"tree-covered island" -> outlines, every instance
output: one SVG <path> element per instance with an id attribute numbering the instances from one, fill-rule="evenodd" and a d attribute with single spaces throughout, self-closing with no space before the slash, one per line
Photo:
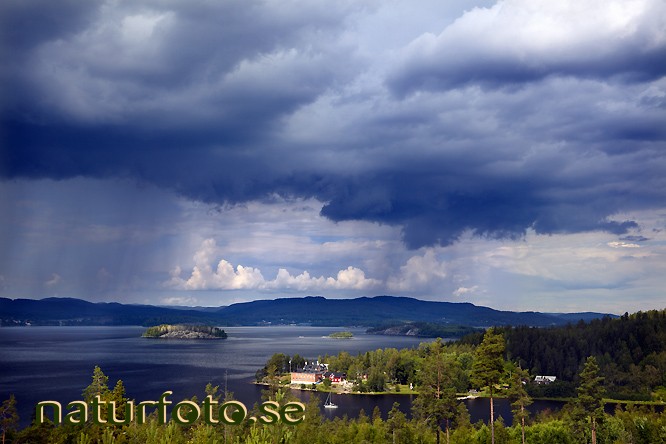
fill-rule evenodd
<path id="1" fill-rule="evenodd" d="M 353 338 L 353 333 L 349 331 L 343 331 L 339 332 L 334 332 L 328 335 L 329 338 L 338 339 L 349 339 Z"/>
<path id="2" fill-rule="evenodd" d="M 149 327 L 142 336 L 148 338 L 184 339 L 226 339 L 228 334 L 222 329 L 216 327 L 197 325 L 177 325 L 163 324 L 157 326 Z"/>

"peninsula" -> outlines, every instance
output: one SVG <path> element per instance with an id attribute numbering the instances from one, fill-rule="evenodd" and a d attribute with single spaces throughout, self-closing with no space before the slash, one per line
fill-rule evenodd
<path id="1" fill-rule="evenodd" d="M 162 324 L 162 325 L 150 327 L 144 332 L 143 337 L 152 338 L 179 339 L 226 339 L 227 335 L 225 331 L 217 327 L 194 325 L 176 325 Z"/>

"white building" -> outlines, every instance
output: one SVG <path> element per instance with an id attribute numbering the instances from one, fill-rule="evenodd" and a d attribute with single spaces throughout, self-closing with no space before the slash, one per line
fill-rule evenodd
<path id="1" fill-rule="evenodd" d="M 549 384 L 555 381 L 556 380 L 556 376 L 549 376 L 537 375 L 534 380 L 536 384 Z"/>

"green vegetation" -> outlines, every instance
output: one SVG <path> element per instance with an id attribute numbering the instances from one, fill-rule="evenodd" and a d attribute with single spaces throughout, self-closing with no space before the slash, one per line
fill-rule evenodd
<path id="1" fill-rule="evenodd" d="M 504 362 L 505 342 L 503 336 L 494 333 L 493 329 L 489 329 L 485 334 L 481 343 L 476 350 L 476 356 L 472 366 L 471 381 L 476 387 L 488 387 L 490 402 L 490 415 L 491 443 L 495 444 L 494 421 L 495 422 L 493 397 L 496 385 L 500 384 L 504 371 Z"/>
<path id="2" fill-rule="evenodd" d="M 666 382 L 666 310 L 593 321 L 588 324 L 545 329 L 521 328 L 500 328 L 469 336 L 455 342 L 422 343 L 418 348 L 399 350 L 391 348 L 374 350 L 354 356 L 344 351 L 334 356 L 319 356 L 317 361 L 329 364 L 329 370 L 346 373 L 352 392 L 361 393 L 374 392 L 410 392 L 406 388 L 412 385 L 419 395 L 414 403 L 414 420 L 432 433 L 433 441 L 438 443 L 441 423 L 448 443 L 454 442 L 457 431 L 466 428 L 469 433 L 487 433 L 487 442 L 582 442 L 640 442 L 608 437 L 634 433 L 606 430 L 607 423 L 621 429 L 619 424 L 603 412 L 603 405 L 618 399 L 603 398 L 604 394 L 625 393 L 637 387 L 643 387 L 642 399 L 661 402 Z M 480 395 L 490 397 L 489 425 L 476 428 L 465 425 L 466 412 L 456 398 L 466 394 L 471 389 L 477 389 Z M 567 407 L 560 413 L 546 417 L 542 414 L 530 421 L 527 408 L 535 394 L 546 394 L 550 397 L 569 400 Z M 494 397 L 508 397 L 512 403 L 515 427 L 508 428 L 493 414 Z M 574 373 L 563 372 L 556 382 L 540 385 L 533 382 L 536 374 L 554 374 L 540 371 L 542 362 L 547 362 L 545 369 L 575 367 Z M 271 358 L 272 368 L 279 376 L 282 369 L 288 368 L 289 356 L 280 354 Z M 592 355 L 573 361 L 570 356 L 579 356 L 583 350 L 605 351 L 603 355 Z M 595 334 L 606 338 L 620 350 L 611 352 L 612 347 L 595 339 Z M 610 353 L 623 357 L 622 366 L 609 360 Z M 522 368 L 532 362 L 539 373 Z M 630 345 L 634 345 L 629 355 L 621 351 Z M 625 405 L 627 411 L 636 412 L 636 407 Z M 662 422 L 664 412 L 655 415 Z M 666 433 L 662 440 L 644 442 L 666 442 Z M 623 368 L 630 372 L 620 377 Z M 546 358 L 537 355 L 545 352 Z M 527 342 L 532 346 L 522 348 Z M 261 370 L 257 376 L 263 378 Z"/>
<path id="3" fill-rule="evenodd" d="M 506 349 L 502 356 L 505 368 L 501 380 L 503 385 L 517 384 L 508 376 L 523 368 L 527 373 L 523 378 L 525 392 L 532 398 L 568 399 L 576 397 L 580 372 L 589 356 L 594 356 L 600 370 L 607 399 L 634 401 L 666 402 L 666 310 L 624 316 L 614 319 L 593 320 L 589 323 L 542 329 L 522 327 L 493 329 L 494 337 L 503 338 Z M 277 373 L 285 374 L 292 368 L 300 368 L 305 361 L 317 361 L 329 364 L 329 370 L 346 373 L 353 391 L 361 393 L 374 392 L 397 392 L 396 387 L 420 386 L 423 361 L 428 355 L 426 343 L 417 348 L 409 350 L 386 349 L 372 351 L 354 356 L 346 352 L 331 356 L 326 355 L 306 358 L 279 354 L 272 358 Z M 464 395 L 471 388 L 487 387 L 481 395 L 490 394 L 490 384 L 475 379 L 476 384 L 471 384 L 473 363 L 480 366 L 478 345 L 482 342 L 484 335 L 476 333 L 442 345 L 444 349 L 458 361 L 462 370 L 455 375 L 453 383 L 459 395 Z M 534 383 L 535 375 L 553 375 L 558 378 L 554 383 L 540 385 Z M 505 389 L 498 390 L 494 384 L 492 391 L 501 397 L 509 396 Z M 264 369 L 256 373 L 259 381 L 266 375 Z M 402 394 L 410 391 L 401 389 Z"/>
<path id="4" fill-rule="evenodd" d="M 594 356 L 599 366 L 607 399 L 620 400 L 666 402 L 666 310 L 622 316 L 616 319 L 607 318 L 586 323 L 544 329 L 521 327 L 492 329 L 496 336 L 503 336 L 506 348 L 502 358 L 514 369 L 525 369 L 528 373 L 524 380 L 526 393 L 533 398 L 574 398 L 577 394 L 578 375 L 588 356 Z M 413 350 L 388 349 L 372 351 L 355 356 L 342 352 L 335 356 L 312 357 L 329 365 L 330 370 L 346 373 L 355 390 L 361 392 L 370 391 L 370 386 L 387 388 L 391 393 L 399 385 L 419 384 L 417 370 L 426 354 L 422 346 Z M 482 342 L 483 334 L 476 333 L 445 345 L 447 353 L 451 353 L 460 361 L 463 372 L 454 379 L 458 393 L 465 393 L 470 387 L 471 370 L 477 346 Z M 554 383 L 539 385 L 532 382 L 535 375 L 553 375 L 558 378 Z M 282 361 L 276 367 L 277 371 L 286 373 L 289 369 L 289 357 L 282 354 Z M 299 362 L 314 361 L 298 356 Z M 511 384 L 507 375 L 501 382 Z M 502 390 L 499 396 L 506 396 Z"/>
<path id="5" fill-rule="evenodd" d="M 454 382 L 454 378 L 461 370 L 459 362 L 450 354 L 446 354 L 442 343 L 439 339 L 430 345 L 420 369 L 420 393 L 415 402 L 413 408 L 416 417 L 422 420 L 434 433 L 438 444 L 440 440 L 439 428 L 441 423 L 445 420 L 446 441 L 450 443 L 450 423 L 458 414 L 458 404 Z"/>
<path id="6" fill-rule="evenodd" d="M 353 333 L 349 331 L 344 331 L 340 332 L 335 332 L 331 333 L 328 337 L 330 338 L 339 339 L 350 339 L 353 337 Z"/>
<path id="7" fill-rule="evenodd" d="M 150 327 L 144 332 L 143 337 L 152 338 L 166 338 L 189 339 L 225 339 L 227 335 L 224 330 L 217 327 L 194 325 L 175 325 L 163 324 L 156 326 Z"/>
<path id="8" fill-rule="evenodd" d="M 296 444 L 325 443 L 437 443 L 444 438 L 448 444 L 485 443 L 594 444 L 599 443 L 666 444 L 666 415 L 662 406 L 625 404 L 617 406 L 612 416 L 604 411 L 609 395 L 638 389 L 643 397 L 658 403 L 666 390 L 666 311 L 658 311 L 552 329 L 508 328 L 494 329 L 453 342 L 433 341 L 412 349 L 380 349 L 353 356 L 346 352 L 331 356 L 319 356 L 317 360 L 328 364 L 331 371 L 346 372 L 355 392 L 406 391 L 411 384 L 419 394 L 413 405 L 413 414 L 410 420 L 395 405 L 384 421 L 376 408 L 370 418 L 363 412 L 356 419 L 342 418 L 324 420 L 314 399 L 306 408 L 305 421 L 294 426 L 245 422 L 239 425 L 210 425 L 200 422 L 191 425 L 159 424 L 154 413 L 146 424 L 97 425 L 92 422 L 55 426 L 51 424 L 32 425 L 20 431 L 16 431 L 15 400 L 9 399 L 2 404 L 2 430 L 12 443 L 34 442 L 197 443 L 263 444 L 274 443 Z M 275 354 L 257 374 L 257 379 L 270 385 L 264 396 L 282 405 L 292 399 L 290 391 L 285 387 L 290 369 L 302 366 L 306 359 L 297 355 Z M 511 400 L 514 414 L 513 424 L 506 424 L 501 417 L 472 425 L 466 407 L 456 398 L 473 388 L 490 397 L 507 397 Z M 128 400 L 121 380 L 110 390 L 108 377 L 97 366 L 90 384 L 83 392 L 84 401 L 98 396 L 105 401 L 115 400 L 117 418 L 123 418 Z M 568 392 L 569 402 L 557 413 L 545 411 L 530 417 L 525 409 L 531 402 L 532 394 L 558 385 L 561 392 Z M 561 381 L 541 386 L 533 383 L 535 374 L 556 374 Z M 217 388 L 208 385 L 205 392 L 216 396 Z M 577 359 L 585 351 L 596 352 Z M 563 370 L 560 375 L 547 369 Z"/>
<path id="9" fill-rule="evenodd" d="M 50 423 L 34 424 L 19 431 L 12 427 L 18 418 L 12 419 L 13 399 L 2 404 L 10 407 L 6 431 L 8 442 L 17 443 L 67 442 L 78 443 L 156 444 L 160 443 L 187 444 L 221 443 L 238 444 L 269 444 L 354 443 L 403 444 L 413 443 L 434 444 L 444 435 L 448 444 L 480 444 L 491 442 L 491 429 L 481 421 L 471 425 L 467 409 L 450 396 L 456 373 L 463 371 L 459 361 L 455 362 L 450 346 L 435 342 L 420 347 L 423 357 L 423 366 L 419 369 L 430 374 L 420 376 L 424 387 L 421 396 L 430 398 L 419 407 L 415 407 L 413 418 L 409 419 L 394 405 L 386 420 L 382 419 L 377 408 L 369 418 L 362 410 L 357 419 L 341 418 L 330 420 L 323 419 L 315 397 L 306 407 L 305 420 L 297 425 L 273 424 L 263 425 L 258 422 L 245 421 L 238 425 L 209 425 L 200 420 L 191 425 L 180 425 L 172 421 L 160 425 L 156 412 L 151 413 L 144 425 L 135 422 L 100 425 L 90 421 L 80 424 L 54 425 Z M 585 396 L 601 383 L 593 368 L 589 369 L 591 377 L 581 375 L 580 398 L 556 413 L 545 412 L 525 421 L 524 429 L 516 418 L 513 425 L 505 424 L 501 418 L 494 422 L 496 443 L 519 444 L 524 437 L 524 442 L 537 444 L 580 444 L 592 442 L 589 415 L 596 414 L 595 438 L 598 443 L 666 444 L 666 414 L 648 406 L 619 408 L 611 416 L 593 406 L 582 418 L 577 409 L 587 403 Z M 82 393 L 85 399 L 99 395 L 104 402 L 115 401 L 117 419 L 123 419 L 129 401 L 121 380 L 111 390 L 108 386 L 109 379 L 98 366 L 94 371 L 91 383 Z M 266 397 L 282 405 L 294 399 L 290 392 L 279 389 Z M 219 402 L 233 400 L 233 394 L 227 393 L 222 401 L 219 387 L 208 384 L 204 392 Z M 194 397 L 188 401 L 196 403 L 203 412 L 204 404 Z M 445 434 L 438 428 L 437 419 L 444 420 Z M 248 414 L 256 417 L 259 413 L 255 407 Z"/>
<path id="10" fill-rule="evenodd" d="M 528 370 L 531 375 L 555 375 L 558 379 L 555 384 L 527 387 L 532 397 L 574 397 L 578 375 L 588 356 L 594 356 L 604 378 L 604 386 L 608 398 L 633 401 L 666 400 L 666 310 L 627 314 L 615 319 L 606 318 L 555 328 L 505 327 L 495 329 L 506 338 L 506 360 L 518 363 L 520 367 Z M 461 339 L 462 343 L 476 345 L 481 342 L 482 334 L 477 333 Z"/>
<path id="11" fill-rule="evenodd" d="M 588 357 L 580 376 L 580 385 L 577 390 L 578 392 L 578 397 L 576 405 L 577 411 L 583 416 L 588 416 L 591 426 L 591 440 L 592 444 L 597 444 L 596 433 L 597 421 L 602 421 L 604 414 L 604 407 L 603 398 L 604 390 L 602 384 L 603 378 L 599 374 L 599 367 L 594 357 Z"/>
<path id="12" fill-rule="evenodd" d="M 19 419 L 19 417 L 16 406 L 16 399 L 12 393 L 9 398 L 3 402 L 0 408 L 0 428 L 2 432 L 2 444 L 5 444 L 8 435 L 11 443 L 11 437 L 15 434 Z"/>
<path id="13" fill-rule="evenodd" d="M 427 322 L 407 322 L 403 323 L 395 323 L 382 325 L 370 328 L 365 333 L 374 334 L 394 335 L 405 336 L 413 336 L 427 338 L 457 338 L 480 331 L 478 328 L 454 324 L 447 324 Z"/>
<path id="14" fill-rule="evenodd" d="M 528 372 L 518 367 L 519 368 L 511 368 L 509 376 L 509 386 L 507 392 L 507 396 L 511 401 L 514 423 L 519 421 L 521 426 L 521 443 L 525 444 L 525 422 L 529 415 L 529 412 L 525 409 L 529 405 L 533 403 L 525 388 L 526 382 L 530 379 Z"/>

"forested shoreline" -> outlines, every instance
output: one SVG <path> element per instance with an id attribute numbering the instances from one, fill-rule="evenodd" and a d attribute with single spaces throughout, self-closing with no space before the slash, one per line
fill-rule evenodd
<path id="1" fill-rule="evenodd" d="M 608 399 L 634 401 L 666 401 L 666 310 L 634 313 L 614 319 L 606 318 L 551 328 L 515 327 L 499 327 L 492 330 L 503 337 L 505 345 L 504 360 L 504 371 L 508 376 L 516 367 L 528 371 L 525 387 L 531 396 L 545 398 L 566 398 L 575 397 L 580 372 L 588 356 L 594 356 L 604 377 L 604 387 Z M 416 349 L 381 349 L 354 356 L 344 351 L 335 356 L 321 355 L 316 357 L 288 356 L 277 352 L 256 375 L 260 382 L 270 374 L 283 380 L 291 368 L 297 368 L 307 361 L 317 360 L 328 364 L 329 370 L 346 373 L 355 390 L 362 393 L 404 390 L 404 386 L 419 385 L 419 372 L 428 347 L 426 342 Z M 452 356 L 457 363 L 453 371 L 452 383 L 460 395 L 471 389 L 470 379 L 476 349 L 485 335 L 481 332 L 465 336 L 459 340 L 443 344 L 447 354 Z M 551 375 L 557 378 L 555 382 L 547 384 L 535 384 L 533 378 L 538 375 Z"/>
<path id="2" fill-rule="evenodd" d="M 146 424 L 102 425 L 89 422 L 75 425 L 34 424 L 22 430 L 16 430 L 15 399 L 4 400 L 0 414 L 3 432 L 8 442 L 203 443 L 423 443 L 626 443 L 639 444 L 666 443 L 666 414 L 663 409 L 666 368 L 666 310 L 639 313 L 558 328 L 536 329 L 519 327 L 493 329 L 452 342 L 438 340 L 410 349 L 380 349 L 353 356 L 345 352 L 332 356 L 318 356 L 319 362 L 326 362 L 332 371 L 345 371 L 357 391 L 395 391 L 411 383 L 418 394 L 409 417 L 395 406 L 384 420 L 378 409 L 368 415 L 364 412 L 353 418 L 323 419 L 315 396 L 307 407 L 304 421 L 296 426 L 245 421 L 237 425 L 211 425 L 201 421 L 189 425 L 159 424 L 155 412 Z M 290 361 L 293 366 L 306 358 L 277 353 L 256 376 L 269 385 L 263 397 L 281 405 L 296 399 L 284 384 Z M 491 398 L 506 397 L 512 401 L 513 423 L 509 424 L 489 410 L 487 420 L 472 424 L 467 409 L 457 398 L 471 389 Z M 90 386 L 82 391 L 83 401 L 98 395 L 105 400 L 115 400 L 118 418 L 122 418 L 129 398 L 119 380 L 111 390 L 106 376 L 97 367 Z M 534 397 L 549 391 L 567 391 L 568 401 L 559 412 L 545 411 L 530 417 L 526 408 Z M 611 398 L 638 389 L 637 394 L 652 401 L 654 405 L 618 404 L 613 415 L 604 412 L 604 404 Z M 534 384 L 535 371 L 546 375 L 550 369 L 558 376 L 557 381 L 547 385 Z M 215 400 L 233 400 L 233 393 L 224 393 L 209 384 L 204 391 Z M 202 405 L 202 401 L 192 397 L 192 402 Z"/>
<path id="3" fill-rule="evenodd" d="M 377 408 L 369 414 L 362 411 L 357 418 L 351 419 L 346 417 L 327 420 L 321 416 L 318 398 L 313 396 L 305 408 L 306 413 L 303 422 L 294 426 L 278 423 L 264 425 L 257 422 L 245 421 L 237 425 L 211 425 L 201 421 L 191 425 L 183 426 L 171 421 L 166 424 L 159 424 L 156 411 L 151 414 L 146 424 L 100 425 L 91 421 L 77 425 L 34 424 L 18 432 L 13 425 L 18 419 L 15 415 L 15 399 L 9 399 L 3 403 L 1 412 L 3 432 L 7 443 L 156 443 L 193 444 L 224 443 L 267 444 L 278 443 L 309 444 L 313 442 L 328 443 L 412 443 L 433 444 L 437 442 L 447 442 L 452 444 L 489 443 L 493 434 L 495 443 L 575 444 L 591 442 L 591 417 L 597 419 L 596 438 L 598 443 L 628 443 L 643 444 L 666 443 L 666 413 L 655 411 L 654 406 L 619 406 L 611 416 L 584 403 L 589 390 L 583 389 L 578 397 L 556 413 L 545 411 L 533 417 L 515 415 L 513 424 L 508 424 L 500 417 L 494 421 L 491 428 L 487 422 L 479 421 L 473 424 L 464 405 L 458 404 L 441 421 L 433 423 L 427 413 L 434 413 L 443 406 L 436 402 L 431 404 L 436 410 L 428 410 L 424 404 L 417 405 L 411 418 L 402 413 L 396 403 L 384 420 Z M 130 400 L 120 379 L 110 388 L 109 379 L 100 368 L 95 368 L 90 385 L 83 390 L 81 399 L 89 401 L 98 394 L 103 401 L 115 401 L 117 418 L 124 418 L 126 403 Z M 281 405 L 294 400 L 290 393 L 274 385 L 264 392 L 264 398 L 275 400 Z M 218 387 L 207 384 L 205 394 L 220 403 L 234 400 L 233 393 L 223 393 Z M 438 358 L 437 343 L 433 343 L 430 359 L 434 362 Z M 432 387 L 420 395 L 436 401 Z M 190 401 L 203 404 L 193 396 Z M 257 415 L 256 406 L 249 414 Z"/>
<path id="4" fill-rule="evenodd" d="M 526 369 L 533 375 L 553 375 L 563 382 L 575 383 L 582 364 L 588 356 L 595 356 L 604 376 L 604 385 L 610 398 L 628 400 L 666 400 L 666 310 L 653 310 L 624 315 L 616 319 L 605 318 L 553 328 L 500 327 L 496 330 L 506 338 L 506 358 Z M 543 396 L 573 396 L 572 385 L 554 388 L 553 393 L 546 392 Z M 482 332 L 463 337 L 460 342 L 473 345 L 480 343 Z"/>

